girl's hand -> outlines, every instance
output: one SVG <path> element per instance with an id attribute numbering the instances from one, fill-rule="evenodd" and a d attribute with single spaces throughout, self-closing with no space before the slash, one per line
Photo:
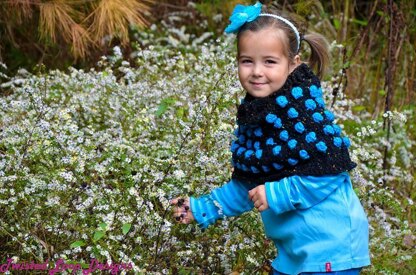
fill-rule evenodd
<path id="1" fill-rule="evenodd" d="M 182 198 L 178 197 L 170 201 L 170 204 L 173 205 L 173 215 L 175 219 L 178 223 L 188 224 L 195 220 L 191 210 L 189 203 L 189 198 Z"/>
<path id="2" fill-rule="evenodd" d="M 249 191 L 249 196 L 250 200 L 254 203 L 254 205 L 260 212 L 265 210 L 269 208 L 268 202 L 267 201 L 265 189 L 265 185 L 260 185 L 254 188 Z"/>

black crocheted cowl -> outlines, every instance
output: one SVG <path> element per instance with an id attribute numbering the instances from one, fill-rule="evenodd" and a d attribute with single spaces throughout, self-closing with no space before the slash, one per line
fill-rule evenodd
<path id="1" fill-rule="evenodd" d="M 353 169 L 356 165 L 350 158 L 348 150 L 350 143 L 349 139 L 341 134 L 341 128 L 334 123 L 335 116 L 326 108 L 319 80 L 306 64 L 301 64 L 291 73 L 282 88 L 267 97 L 257 98 L 247 94 L 238 109 L 237 120 L 238 127 L 235 132 L 236 138 L 231 145 L 232 157 L 234 168 L 232 178 L 251 184 L 261 184 L 272 181 L 277 181 L 285 177 L 296 175 L 303 176 L 311 175 L 316 176 L 336 174 Z"/>

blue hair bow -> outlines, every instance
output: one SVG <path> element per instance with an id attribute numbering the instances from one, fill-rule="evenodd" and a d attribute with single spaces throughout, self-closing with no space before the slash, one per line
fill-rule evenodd
<path id="1" fill-rule="evenodd" d="M 229 24 L 225 30 L 226 33 L 237 33 L 241 26 L 247 22 L 250 22 L 254 20 L 258 17 L 261 12 L 261 9 L 262 5 L 260 2 L 256 2 L 256 4 L 251 6 L 237 5 L 234 9 L 232 14 L 230 18 L 231 23 Z"/>

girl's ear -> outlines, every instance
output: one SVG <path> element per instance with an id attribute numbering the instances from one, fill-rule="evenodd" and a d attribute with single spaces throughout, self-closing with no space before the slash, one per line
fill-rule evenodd
<path id="1" fill-rule="evenodd" d="M 292 63 L 291 65 L 290 63 L 290 72 L 292 72 L 297 66 L 301 64 L 301 62 L 300 55 L 297 55 L 293 58 Z"/>

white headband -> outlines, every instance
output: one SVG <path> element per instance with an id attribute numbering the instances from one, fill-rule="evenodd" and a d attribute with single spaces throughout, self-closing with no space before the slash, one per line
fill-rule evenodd
<path id="1" fill-rule="evenodd" d="M 297 40 L 297 51 L 299 51 L 300 45 L 300 36 L 298 31 L 296 27 L 295 27 L 293 23 L 286 19 L 280 16 L 274 14 L 266 13 L 262 13 L 258 15 L 261 16 L 265 16 L 272 17 L 284 22 L 285 23 L 292 29 L 296 36 Z"/>

